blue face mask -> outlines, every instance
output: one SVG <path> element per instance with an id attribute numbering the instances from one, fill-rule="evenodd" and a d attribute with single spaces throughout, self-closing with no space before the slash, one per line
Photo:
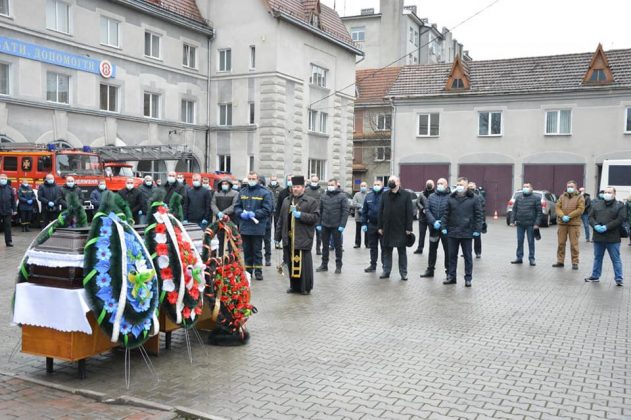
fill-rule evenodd
<path id="1" fill-rule="evenodd" d="M 46 183 L 50 185 L 54 184 L 54 179 L 48 179 L 47 178 Z"/>
<path id="2" fill-rule="evenodd" d="M 5 186 L 3 185 L 7 185 L 7 181 L 8 183 L 7 179 L 0 179 L 0 185 Z"/>
<path id="3" fill-rule="evenodd" d="M 444 192 L 446 190 L 445 186 L 439 184 L 436 188 L 437 191 L 440 192 Z"/>
<path id="4" fill-rule="evenodd" d="M 367 188 L 365 187 L 360 187 L 360 191 L 362 192 L 366 192 Z"/>
<path id="5" fill-rule="evenodd" d="M 532 191 L 528 188 L 523 188 L 522 192 L 523 192 L 524 195 L 529 195 L 531 192 Z"/>
<path id="6" fill-rule="evenodd" d="M 373 191 L 378 192 L 380 192 L 382 190 L 382 186 L 378 186 L 377 185 L 373 186 Z"/>
<path id="7" fill-rule="evenodd" d="M 576 191 L 575 190 L 573 187 L 567 187 L 567 193 L 572 194 Z"/>

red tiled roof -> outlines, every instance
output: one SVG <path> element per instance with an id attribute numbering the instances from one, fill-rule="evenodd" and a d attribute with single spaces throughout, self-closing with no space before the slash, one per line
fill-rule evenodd
<path id="1" fill-rule="evenodd" d="M 192 20 L 202 23 L 206 23 L 198 8 L 195 0 L 144 0 L 145 2 L 150 3 L 158 7 Z"/>
<path id="2" fill-rule="evenodd" d="M 396 81 L 401 71 L 401 67 L 389 67 L 381 69 L 365 69 L 356 71 L 356 85 L 358 92 L 358 96 L 356 99 L 356 104 L 380 103 L 383 102 L 386 95 Z"/>
<path id="3" fill-rule="evenodd" d="M 321 30 L 338 40 L 349 45 L 354 45 L 351 37 L 337 12 L 331 8 L 323 4 L 318 0 L 266 0 L 268 7 L 272 10 L 282 12 L 302 21 L 308 24 L 312 12 L 320 7 L 320 20 Z"/>

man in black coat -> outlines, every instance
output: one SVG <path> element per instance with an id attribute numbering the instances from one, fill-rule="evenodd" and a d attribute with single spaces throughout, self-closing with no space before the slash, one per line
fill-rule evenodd
<path id="1" fill-rule="evenodd" d="M 82 189 L 78 186 L 76 184 L 74 177 L 67 175 L 65 184 L 61 188 L 61 198 L 60 202 L 62 210 L 68 209 L 68 204 L 66 200 L 66 196 L 71 193 L 75 193 L 78 198 L 80 203 L 83 204 L 85 199 Z"/>
<path id="2" fill-rule="evenodd" d="M 320 181 L 318 175 L 312 174 L 310 178 L 310 182 L 308 186 L 305 186 L 305 190 L 304 194 L 309 197 L 315 199 L 319 207 L 320 203 L 321 197 L 324 193 L 320 185 Z M 322 247 L 321 231 L 316 230 L 316 255 L 321 255 L 321 245 Z"/>
<path id="3" fill-rule="evenodd" d="M 16 201 L 13 189 L 8 182 L 8 178 L 6 174 L 0 174 L 0 219 L 1 217 L 4 231 L 5 243 L 7 247 L 13 247 L 11 227 L 12 220 L 12 216 L 16 214 Z"/>
<path id="4" fill-rule="evenodd" d="M 41 204 L 42 214 L 43 219 L 42 220 L 44 227 L 54 220 L 58 217 L 60 205 L 62 198 L 61 188 L 56 185 L 54 177 L 52 174 L 47 174 L 45 178 L 45 182 L 38 187 L 38 200 Z"/>
<path id="5" fill-rule="evenodd" d="M 413 252 L 416 254 L 423 254 L 424 247 L 426 234 L 428 227 L 431 232 L 431 226 L 428 226 L 427 219 L 425 214 L 425 210 L 427 206 L 427 201 L 429 197 L 435 190 L 434 185 L 434 181 L 429 178 L 426 182 L 425 190 L 420 193 L 416 204 L 417 208 L 419 231 L 418 242 L 417 249 Z"/>
<path id="6" fill-rule="evenodd" d="M 349 205 L 347 195 L 337 188 L 337 179 L 329 179 L 326 193 L 321 195 L 320 202 L 320 222 L 316 229 L 321 231 L 322 245 L 322 260 L 321 265 L 315 270 L 318 272 L 328 271 L 329 253 L 329 241 L 332 236 L 336 259 L 336 268 L 335 273 L 340 275 L 342 266 L 342 235 L 345 229 L 349 213 Z"/>
<path id="7" fill-rule="evenodd" d="M 388 181 L 388 186 L 389 190 L 383 193 L 381 198 L 378 222 L 378 232 L 383 238 L 384 271 L 379 278 L 389 278 L 392 267 L 392 260 L 393 248 L 397 248 L 399 271 L 402 280 L 407 281 L 407 257 L 406 250 L 407 236 L 412 234 L 413 224 L 413 212 L 412 201 L 410 193 L 400 187 L 400 179 L 396 176 L 391 176 Z"/>
<path id="8" fill-rule="evenodd" d="M 381 260 L 383 269 L 383 243 L 382 238 L 378 233 L 378 227 L 380 204 L 383 193 L 383 185 L 381 179 L 375 178 L 372 189 L 366 196 L 363 203 L 362 212 L 359 213 L 362 225 L 362 230 L 366 235 L 366 240 L 367 244 L 370 249 L 370 265 L 363 271 L 368 272 L 375 272 L 379 253 L 379 248 L 381 248 Z"/>
<path id="9" fill-rule="evenodd" d="M 441 220 L 441 224 L 443 232 L 448 238 L 449 262 L 448 277 L 442 284 L 456 284 L 456 278 L 458 255 L 459 248 L 461 248 L 465 261 L 465 287 L 471 287 L 473 262 L 472 261 L 472 240 L 481 234 L 483 219 L 482 210 L 480 201 L 471 190 L 467 189 L 468 183 L 468 179 L 462 177 L 457 180 L 456 190 L 450 195 L 447 205 L 446 211 Z"/>
<path id="10" fill-rule="evenodd" d="M 130 209 L 135 222 L 135 223 L 139 223 L 139 218 L 142 212 L 143 206 L 143 196 L 139 189 L 134 187 L 134 178 L 128 178 L 126 181 L 126 187 L 118 191 L 118 193 L 127 203 Z"/>
<path id="11" fill-rule="evenodd" d="M 288 175 L 286 178 L 286 188 L 279 192 L 277 196 L 277 200 L 275 208 L 274 217 L 277 221 L 279 220 L 281 208 L 283 201 L 288 197 L 292 195 L 292 176 Z"/>
<path id="12" fill-rule="evenodd" d="M 442 245 L 444 256 L 444 268 L 446 274 L 449 267 L 447 237 L 442 232 L 440 221 L 446 210 L 450 192 L 447 180 L 444 178 L 439 178 L 436 184 L 436 191 L 429 196 L 427 200 L 427 204 L 425 208 L 425 215 L 429 230 L 429 244 L 428 267 L 425 272 L 420 275 L 421 278 L 433 278 L 434 274 L 439 244 Z"/>
<path id="13" fill-rule="evenodd" d="M 192 186 L 186 193 L 186 207 L 187 211 L 184 215 L 185 220 L 191 223 L 197 223 L 204 231 L 212 219 L 211 204 L 212 196 L 212 192 L 202 186 L 200 174 L 194 174 L 192 177 Z"/>
<path id="14" fill-rule="evenodd" d="M 171 204 L 171 200 L 174 194 L 178 194 L 182 197 L 183 215 L 187 213 L 185 197 L 186 199 L 186 186 L 183 181 L 179 182 L 176 177 L 176 172 L 172 171 L 167 174 L 167 180 L 163 187 L 166 193 L 165 196 L 164 201 L 167 205 L 167 206 Z"/>
<path id="15" fill-rule="evenodd" d="M 510 218 L 510 224 L 517 227 L 517 242 L 516 259 L 510 262 L 513 264 L 522 264 L 524 252 L 524 237 L 527 236 L 529 252 L 529 262 L 531 266 L 535 266 L 535 248 L 534 229 L 538 229 L 540 224 L 542 215 L 541 198 L 540 194 L 534 194 L 531 183 L 527 182 L 523 184 L 522 193 L 516 196 Z"/>
<path id="16" fill-rule="evenodd" d="M 147 216 L 151 208 L 151 198 L 154 193 L 159 187 L 156 185 L 154 183 L 153 177 L 150 175 L 146 175 L 143 180 L 143 182 L 138 188 L 141 194 L 142 207 L 141 207 L 139 219 L 139 224 L 147 224 Z"/>

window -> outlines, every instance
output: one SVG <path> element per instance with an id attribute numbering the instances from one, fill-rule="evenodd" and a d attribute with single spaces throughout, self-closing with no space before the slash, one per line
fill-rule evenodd
<path id="1" fill-rule="evenodd" d="M 219 171 L 224 172 L 231 172 L 231 159 L 230 155 L 217 155 L 217 167 Z"/>
<path id="2" fill-rule="evenodd" d="M 226 104 L 219 104 L 219 119 L 218 124 L 221 126 L 231 126 L 232 124 L 232 105 L 233 104 L 230 103 Z"/>
<path id="3" fill-rule="evenodd" d="M 380 131 L 391 130 L 391 126 L 392 118 L 391 114 L 379 114 L 377 117 L 377 130 Z"/>
<path id="4" fill-rule="evenodd" d="M 602 69 L 594 69 L 591 75 L 590 80 L 590 81 L 595 82 L 603 82 L 607 80 L 606 74 L 604 70 Z"/>
<path id="5" fill-rule="evenodd" d="M 327 74 L 328 70 L 313 64 L 311 66 L 311 74 L 310 78 L 309 83 L 320 87 L 327 87 Z"/>
<path id="6" fill-rule="evenodd" d="M 196 68 L 196 52 L 197 48 L 193 46 L 187 44 L 183 44 L 183 66 L 190 68 Z"/>
<path id="7" fill-rule="evenodd" d="M 378 162 L 385 161 L 389 161 L 391 158 L 391 148 L 386 146 L 382 146 L 384 147 L 376 147 L 375 150 L 375 158 L 374 160 Z"/>
<path id="8" fill-rule="evenodd" d="M 361 42 L 365 41 L 365 28 L 366 27 L 363 26 L 359 27 L 352 27 L 351 30 L 351 36 L 353 41 L 357 42 Z"/>
<path id="9" fill-rule="evenodd" d="M 414 42 L 415 46 L 419 47 L 419 35 L 418 31 L 414 31 Z"/>
<path id="10" fill-rule="evenodd" d="M 9 0 L 0 0 L 0 15 L 9 16 Z"/>
<path id="11" fill-rule="evenodd" d="M 247 172 L 255 171 L 255 157 L 252 155 L 250 155 L 248 161 L 248 167 Z"/>
<path id="12" fill-rule="evenodd" d="M 631 107 L 626 109 L 626 117 L 625 132 L 627 133 L 631 133 Z"/>
<path id="13" fill-rule="evenodd" d="M 100 25 L 101 37 L 100 42 L 101 44 L 115 47 L 119 47 L 119 21 L 107 17 L 101 16 L 100 21 Z"/>
<path id="14" fill-rule="evenodd" d="M 460 78 L 453 79 L 453 80 L 451 88 L 454 89 L 464 89 L 465 87 L 463 80 Z"/>
<path id="15" fill-rule="evenodd" d="M 409 39 L 410 43 L 414 43 L 414 30 L 411 26 L 409 29 Z"/>
<path id="16" fill-rule="evenodd" d="M 59 0 L 47 0 L 46 21 L 47 28 L 58 32 L 69 33 L 69 5 L 63 1 Z"/>
<path id="17" fill-rule="evenodd" d="M 144 92 L 144 116 L 151 118 L 160 118 L 160 95 L 154 93 Z"/>
<path id="18" fill-rule="evenodd" d="M 40 172 L 50 172 L 52 169 L 52 160 L 50 156 L 40 156 L 38 159 L 37 167 L 37 171 Z"/>
<path id="19" fill-rule="evenodd" d="M 497 136 L 502 135 L 502 112 L 479 112 L 479 127 L 478 136 Z"/>
<path id="20" fill-rule="evenodd" d="M 70 77 L 66 75 L 51 72 L 47 72 L 47 101 L 69 104 L 69 81 Z"/>
<path id="21" fill-rule="evenodd" d="M 319 130 L 317 130 L 321 133 L 327 133 L 327 124 L 328 114 L 323 112 L 320 113 L 319 124 Z"/>
<path id="22" fill-rule="evenodd" d="M 546 112 L 546 120 L 545 135 L 567 135 L 571 134 L 571 110 L 553 110 Z"/>
<path id="23" fill-rule="evenodd" d="M 312 131 L 316 131 L 317 124 L 317 120 L 318 112 L 313 110 L 308 110 L 308 130 L 314 132 Z"/>
<path id="24" fill-rule="evenodd" d="M 161 36 L 147 31 L 145 34 L 145 56 L 153 58 L 160 59 L 161 55 L 160 56 L 161 40 Z"/>
<path id="25" fill-rule="evenodd" d="M 326 160 L 309 159 L 308 163 L 309 169 L 308 173 L 317 175 L 321 180 L 326 178 Z"/>
<path id="26" fill-rule="evenodd" d="M 427 113 L 423 114 L 418 114 L 418 136 L 427 136 L 425 137 L 434 136 L 439 136 L 439 113 Z"/>
<path id="27" fill-rule="evenodd" d="M 100 84 L 100 109 L 105 111 L 118 112 L 118 87 L 110 85 L 104 84 Z"/>
<path id="28" fill-rule="evenodd" d="M 388 175 L 385 175 L 381 176 L 376 176 L 375 178 L 376 180 L 380 180 L 384 186 L 387 185 L 387 184 L 389 177 Z"/>
<path id="29" fill-rule="evenodd" d="M 5 63 L 0 63 L 0 95 L 9 95 L 10 77 L 10 66 Z"/>
<path id="30" fill-rule="evenodd" d="M 231 63 L 231 49 L 221 49 L 223 50 L 219 50 L 219 71 L 224 72 L 228 72 L 232 70 Z"/>
<path id="31" fill-rule="evenodd" d="M 6 171 L 17 171 L 18 166 L 17 161 L 17 157 L 15 156 L 5 156 L 3 162 L 3 170 Z"/>
<path id="32" fill-rule="evenodd" d="M 252 125 L 255 124 L 255 103 L 253 102 L 249 102 L 248 107 L 248 123 Z"/>
<path id="33" fill-rule="evenodd" d="M 181 121 L 185 123 L 194 124 L 195 122 L 195 102 L 191 100 L 181 100 Z"/>
<path id="34" fill-rule="evenodd" d="M 320 28 L 320 22 L 319 15 L 315 13 L 312 13 L 309 20 L 310 25 L 315 27 Z"/>
<path id="35" fill-rule="evenodd" d="M 256 47 L 253 45 L 251 45 L 250 48 L 249 67 L 251 69 L 255 69 L 256 67 Z"/>

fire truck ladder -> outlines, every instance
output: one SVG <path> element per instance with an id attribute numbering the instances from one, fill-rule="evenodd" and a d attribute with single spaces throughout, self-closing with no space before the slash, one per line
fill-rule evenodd
<path id="1" fill-rule="evenodd" d="M 103 161 L 110 162 L 139 161 L 153 160 L 180 160 L 193 159 L 193 154 L 188 145 L 145 145 L 143 146 L 106 146 L 93 148 L 94 152 L 98 153 Z"/>

